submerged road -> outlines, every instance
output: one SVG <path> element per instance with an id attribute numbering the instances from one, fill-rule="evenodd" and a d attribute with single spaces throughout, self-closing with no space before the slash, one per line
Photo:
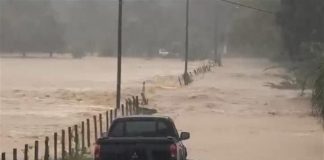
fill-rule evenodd
<path id="1" fill-rule="evenodd" d="M 262 71 L 273 64 L 263 59 L 242 59 L 232 58 L 224 60 L 224 67 L 220 68 L 216 68 L 210 73 L 196 77 L 194 82 L 190 86 L 178 89 L 167 89 L 157 92 L 151 96 L 150 102 L 152 106 L 158 109 L 160 114 L 169 115 L 175 119 L 178 128 L 191 132 L 191 139 L 185 142 L 189 150 L 189 159 L 196 160 L 215 160 L 219 159 L 224 160 L 324 160 L 324 133 L 320 124 L 317 119 L 311 116 L 311 105 L 308 97 L 300 97 L 298 90 L 280 89 L 272 88 L 266 84 L 270 83 L 279 84 L 282 80 L 281 76 L 286 74 L 283 70 L 278 70 Z"/>

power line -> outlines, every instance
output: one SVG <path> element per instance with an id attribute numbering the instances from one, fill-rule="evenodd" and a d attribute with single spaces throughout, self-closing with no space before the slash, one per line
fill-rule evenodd
<path id="1" fill-rule="evenodd" d="M 220 2 L 224 2 L 228 4 L 229 4 L 246 8 L 261 12 L 273 15 L 277 14 L 273 11 L 268 10 L 244 4 L 239 2 L 235 2 L 230 0 L 215 0 Z M 116 3 L 119 1 L 117 0 L 55 0 L 57 3 L 57 1 L 66 2 L 73 4 L 75 2 L 79 2 L 92 1 L 109 2 Z M 126 4 L 128 2 L 153 2 L 153 3 L 158 1 L 146 0 L 125 0 Z M 179 3 L 186 3 L 180 0 L 165 0 L 162 2 Z M 198 1 L 203 3 L 205 1 L 203 0 L 190 0 L 193 1 Z M 41 0 L 30 0 L 33 1 L 43 1 Z M 19 1 L 23 1 L 25 0 L 21 0 Z"/>
<path id="2" fill-rule="evenodd" d="M 261 12 L 262 12 L 269 14 L 274 15 L 277 13 L 268 10 L 262 9 L 247 5 L 237 2 L 235 2 L 227 0 L 217 0 L 219 1 L 226 2 L 224 3 L 232 4 L 238 6 L 247 8 Z"/>
<path id="3" fill-rule="evenodd" d="M 228 0 L 216 0 L 219 1 L 224 2 L 230 4 L 237 6 L 238 6 L 250 9 L 261 12 L 273 15 L 277 14 L 275 12 L 263 9 L 248 5 L 237 2 L 232 1 Z M 153 2 L 155 1 L 145 0 L 127 0 L 125 1 L 136 2 Z M 181 3 L 180 1 L 170 0 L 168 1 L 173 3 L 177 2 L 175 3 Z M 196 0 L 202 2 L 204 1 L 201 0 Z M 163 1 L 165 2 L 167 0 Z M 110 0 L 113 1 L 115 0 Z"/>

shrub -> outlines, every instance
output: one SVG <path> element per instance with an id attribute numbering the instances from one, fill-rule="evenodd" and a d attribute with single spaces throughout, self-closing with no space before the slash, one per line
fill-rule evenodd
<path id="1" fill-rule="evenodd" d="M 321 116 L 321 117 L 324 121 L 324 61 L 323 59 L 321 66 L 319 70 L 319 74 L 318 77 L 315 82 L 313 92 L 312 100 L 313 108 L 313 112 L 317 115 Z"/>

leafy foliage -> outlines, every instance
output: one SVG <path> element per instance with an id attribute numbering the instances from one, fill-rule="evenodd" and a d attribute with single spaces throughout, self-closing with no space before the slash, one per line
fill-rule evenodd
<path id="1" fill-rule="evenodd" d="M 24 54 L 26 52 L 46 52 L 51 54 L 53 52 L 61 52 L 64 48 L 65 44 L 63 36 L 64 32 L 64 28 L 57 20 L 55 16 L 55 11 L 51 8 L 51 4 L 49 0 L 36 1 L 34 0 L 1 0 L 1 28 L 0 32 L 1 38 L 1 43 L 0 50 L 8 52 L 20 52 Z"/>
<path id="2" fill-rule="evenodd" d="M 282 42 L 280 33 L 280 29 L 276 22 L 276 18 L 272 15 L 267 13 L 260 12 L 242 7 L 238 7 L 232 11 L 233 22 L 232 23 L 232 28 L 229 34 L 230 47 L 231 53 L 236 53 L 240 55 L 249 55 L 267 57 L 272 57 L 276 55 L 280 52 L 282 46 Z M 275 12 L 279 8 L 280 0 L 260 0 L 256 1 L 252 0 L 239 0 L 240 3 Z"/>
<path id="3" fill-rule="evenodd" d="M 297 61 L 303 61 L 308 58 L 312 58 L 318 55 L 313 55 L 314 52 L 306 52 L 313 49 L 314 45 L 319 43 L 323 43 L 324 39 L 324 1 L 320 0 L 311 0 L 313 1 L 305 0 L 297 0 L 299 1 L 291 0 L 282 0 L 282 8 L 278 16 L 278 21 L 281 26 L 282 30 L 282 34 L 284 41 L 285 53 L 287 53 L 292 60 Z"/>
<path id="4" fill-rule="evenodd" d="M 324 1 L 320 0 L 297 0 L 299 1 L 291 0 L 282 0 L 281 10 L 278 15 L 277 19 L 282 29 L 282 33 L 285 51 L 295 65 L 296 66 L 295 74 L 303 89 L 305 89 L 308 85 L 313 88 L 313 95 L 312 100 L 314 108 L 314 113 L 319 114 L 324 120 L 324 81 L 323 83 L 324 75 L 324 67 L 323 63 L 324 55 Z"/>
<path id="5" fill-rule="evenodd" d="M 322 62 L 321 67 L 319 71 L 319 75 L 316 81 L 315 82 L 314 87 L 312 100 L 313 104 L 314 113 L 316 113 L 323 117 L 324 117 L 324 60 L 322 60 Z"/>

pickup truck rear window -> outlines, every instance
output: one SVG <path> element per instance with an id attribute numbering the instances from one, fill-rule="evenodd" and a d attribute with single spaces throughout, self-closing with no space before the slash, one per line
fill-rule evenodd
<path id="1" fill-rule="evenodd" d="M 112 137 L 166 137 L 170 136 L 176 138 L 176 134 L 171 124 L 170 124 L 165 121 L 144 120 L 134 120 L 132 121 L 123 121 L 117 122 L 112 126 L 111 131 L 109 136 Z"/>

